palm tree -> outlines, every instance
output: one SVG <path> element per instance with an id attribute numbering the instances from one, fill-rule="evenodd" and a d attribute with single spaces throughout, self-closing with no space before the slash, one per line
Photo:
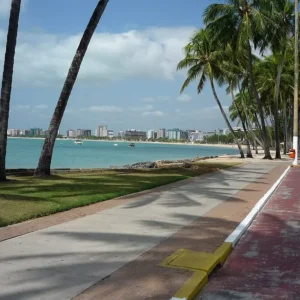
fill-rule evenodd
<path id="1" fill-rule="evenodd" d="M 4 67 L 2 79 L 1 93 L 0 104 L 0 181 L 6 180 L 6 158 L 7 138 L 7 134 L 9 115 L 10 102 L 12 86 L 15 51 L 17 41 L 18 27 L 21 4 L 21 0 L 12 0 L 11 4 L 11 8 L 9 22 L 7 38 L 6 49 L 4 63 Z"/>
<path id="2" fill-rule="evenodd" d="M 272 9 L 271 1 L 243 0 L 227 0 L 225 4 L 212 4 L 204 11 L 204 20 L 207 25 L 207 28 L 213 32 L 214 38 L 227 44 L 229 40 L 235 49 L 248 49 L 248 71 L 251 89 L 257 103 L 262 131 L 262 136 L 264 145 L 265 159 L 272 159 L 270 152 L 269 140 L 264 117 L 263 105 L 257 89 L 253 72 L 253 67 L 252 44 L 257 47 L 263 38 L 271 23 L 275 27 L 279 26 L 266 14 Z"/>
<path id="3" fill-rule="evenodd" d="M 262 61 L 255 67 L 257 75 L 257 84 L 262 100 L 267 108 L 269 106 L 269 110 L 268 114 L 271 120 L 274 125 L 275 132 L 275 136 L 276 158 L 279 159 L 281 158 L 280 151 L 280 130 L 283 128 L 280 128 L 280 111 L 282 111 L 284 106 L 280 100 L 285 98 L 289 94 L 287 93 L 292 93 L 292 87 L 293 77 L 290 73 L 288 65 L 280 67 L 280 80 L 278 80 L 278 68 L 281 64 L 284 59 L 280 53 L 275 53 L 267 57 Z"/>
<path id="4" fill-rule="evenodd" d="M 222 68 L 222 64 L 224 53 L 216 41 L 214 41 L 207 30 L 203 29 L 194 35 L 189 44 L 185 48 L 185 58 L 179 62 L 177 69 L 179 70 L 188 68 L 188 76 L 182 87 L 181 92 L 183 92 L 188 85 L 193 81 L 199 78 L 197 89 L 200 95 L 207 80 L 210 82 L 213 94 L 227 126 L 234 137 L 240 152 L 241 158 L 244 158 L 243 150 L 235 134 L 223 108 L 217 94 L 215 87 L 215 81 L 221 86 L 224 82 L 224 78 Z"/>
<path id="5" fill-rule="evenodd" d="M 274 54 L 280 55 L 280 58 L 277 64 L 277 69 L 276 84 L 274 98 L 274 107 L 275 141 L 276 152 L 275 159 L 281 159 L 280 150 L 279 125 L 279 104 L 281 76 L 283 69 L 284 62 L 287 48 L 287 44 L 289 41 L 289 37 L 293 35 L 294 29 L 294 7 L 293 3 L 289 0 L 275 0 L 271 2 L 274 6 L 273 15 L 275 10 L 275 14 L 279 16 L 275 19 L 279 22 L 279 26 L 274 28 L 270 27 L 267 31 L 266 42 L 270 41 L 271 50 L 272 49 Z M 270 17 L 272 17 L 272 13 L 270 13 Z"/>
<path id="6" fill-rule="evenodd" d="M 64 113 L 66 107 L 71 93 L 76 80 L 83 60 L 89 45 L 91 39 L 104 12 L 109 0 L 100 0 L 97 5 L 92 15 L 83 35 L 72 62 L 66 79 L 49 126 L 48 130 L 48 134 L 45 140 L 39 161 L 37 168 L 35 171 L 35 176 L 49 176 L 54 146 L 57 135 Z"/>

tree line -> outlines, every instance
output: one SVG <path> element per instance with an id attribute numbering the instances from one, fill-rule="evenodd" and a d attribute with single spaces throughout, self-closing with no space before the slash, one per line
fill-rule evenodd
<path id="1" fill-rule="evenodd" d="M 183 84 L 181 92 L 192 82 L 196 81 L 198 94 L 202 92 L 205 85 L 209 84 L 222 115 L 228 128 L 239 149 L 241 157 L 245 157 L 240 140 L 234 131 L 219 98 L 216 87 L 224 87 L 232 99 L 232 104 L 230 108 L 230 118 L 241 123 L 245 134 L 245 140 L 247 147 L 247 157 L 252 157 L 251 144 L 258 145 L 264 149 L 265 159 L 272 159 L 270 150 L 273 146 L 276 150 L 275 158 L 281 158 L 280 147 L 281 140 L 283 140 L 285 153 L 291 143 L 292 135 L 293 104 L 294 56 L 295 11 L 293 2 L 289 0 L 226 0 L 223 4 L 215 3 L 208 6 L 205 10 L 203 16 L 204 27 L 196 32 L 184 49 L 185 57 L 178 63 L 178 70 L 187 68 L 187 77 Z M 34 176 L 49 176 L 53 151 L 58 132 L 66 107 L 85 55 L 92 37 L 107 6 L 109 0 L 99 0 L 84 32 L 71 64 L 50 123 L 36 170 Z M 22 0 L 12 0 L 8 28 L 1 89 L 0 108 L 0 180 L 6 180 L 5 163 L 7 143 L 7 133 L 13 74 L 15 50 L 17 42 L 18 28 L 21 4 Z M 270 128 L 274 128 L 274 136 L 271 132 Z"/>
<path id="2" fill-rule="evenodd" d="M 283 150 L 285 154 L 292 141 L 293 117 L 294 74 L 295 30 L 295 4 L 289 0 L 228 0 L 223 4 L 216 3 L 209 5 L 205 10 L 203 16 L 205 27 L 196 32 L 185 48 L 185 58 L 178 63 L 178 70 L 187 69 L 187 77 L 183 84 L 181 92 L 192 82 L 196 81 L 198 94 L 202 92 L 205 85 L 209 84 L 224 119 L 239 149 L 241 157 L 245 156 L 239 140 L 231 125 L 217 93 L 216 86 L 224 87 L 232 99 L 232 104 L 230 108 L 230 120 L 239 120 L 246 134 L 247 157 L 252 157 L 250 141 L 264 149 L 264 159 L 272 159 L 270 148 L 276 148 L 275 159 L 281 159 L 281 140 L 285 141 Z M 270 128 L 274 128 L 274 140 Z"/>

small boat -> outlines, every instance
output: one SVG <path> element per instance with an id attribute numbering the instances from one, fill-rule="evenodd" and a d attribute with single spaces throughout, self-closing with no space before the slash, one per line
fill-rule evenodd
<path id="1" fill-rule="evenodd" d="M 134 143 L 130 143 L 129 146 L 130 147 L 135 147 L 135 144 Z"/>
<path id="2" fill-rule="evenodd" d="M 77 144 L 82 145 L 83 143 L 83 141 L 81 140 L 74 140 L 74 143 Z"/>
<path id="3" fill-rule="evenodd" d="M 114 146 L 118 146 L 118 144 L 114 144 Z"/>

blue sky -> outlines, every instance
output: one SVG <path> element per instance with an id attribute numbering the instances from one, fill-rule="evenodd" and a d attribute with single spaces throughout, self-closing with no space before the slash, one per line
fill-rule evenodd
<path id="1" fill-rule="evenodd" d="M 178 94 L 184 78 L 184 72 L 176 72 L 176 65 L 182 57 L 182 48 L 196 29 L 202 26 L 201 18 L 204 8 L 214 1 L 189 0 L 187 5 L 181 0 L 164 1 L 158 0 L 111 0 L 93 38 L 68 105 L 61 127 L 62 132 L 70 128 L 89 128 L 93 130 L 100 124 L 105 123 L 114 130 L 133 128 L 143 129 L 174 128 L 211 130 L 225 125 L 208 85 L 201 95 L 197 95 L 194 84 L 182 95 Z M 79 0 L 24 0 L 20 18 L 19 33 L 15 64 L 15 68 L 9 128 L 23 128 L 38 127 L 47 128 L 67 72 L 82 33 L 98 0 Z M 6 35 L 10 0 L 0 0 L 0 62 L 2 67 Z M 222 88 L 217 90 L 224 106 L 229 106 L 230 100 Z"/>

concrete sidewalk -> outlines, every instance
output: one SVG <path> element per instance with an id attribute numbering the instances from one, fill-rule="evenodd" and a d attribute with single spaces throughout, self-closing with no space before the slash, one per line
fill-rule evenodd
<path id="1" fill-rule="evenodd" d="M 133 291 L 132 286 L 124 290 L 122 286 L 108 283 L 105 290 L 97 288 L 80 295 L 83 291 L 112 274 L 119 274 L 121 270 L 144 255 L 148 255 L 148 267 L 156 266 L 157 259 L 163 259 L 179 248 L 178 239 L 172 242 L 172 238 L 179 236 L 192 228 L 196 229 L 200 238 L 199 224 L 209 229 L 211 244 L 195 245 L 199 237 L 179 240 L 183 243 L 190 243 L 190 247 L 215 247 L 212 241 L 223 239 L 249 211 L 259 198 L 259 193 L 249 201 L 236 196 L 241 190 L 250 196 L 258 192 L 264 193 L 281 174 L 284 167 L 278 164 L 268 163 L 265 164 L 250 164 L 209 174 L 186 181 L 170 185 L 159 191 L 149 193 L 134 201 L 78 219 L 0 242 L 0 299 L 70 299 L 78 295 L 82 299 L 130 299 L 123 296 L 127 293 L 131 299 L 163 299 L 172 295 L 190 275 L 187 271 L 162 270 L 163 277 L 151 278 L 147 277 L 148 282 L 154 282 L 160 285 L 152 287 L 153 294 L 146 294 L 145 289 Z M 232 209 L 221 210 L 223 223 L 216 219 L 204 217 L 215 210 L 219 210 L 222 204 L 231 205 Z M 169 245 L 159 254 L 150 251 L 169 241 Z M 138 274 L 138 268 L 145 270 L 145 260 L 142 264 L 133 266 Z M 243 208 L 243 213 L 234 210 L 233 203 Z M 261 189 L 246 187 L 257 182 Z M 113 290 L 123 290 L 117 296 L 113 296 Z M 135 281 L 135 288 L 145 283 Z M 236 221 L 225 221 L 228 216 Z M 149 270 L 148 275 L 155 276 Z M 123 273 L 123 279 L 129 274 Z M 164 294 L 158 292 L 164 290 Z M 191 231 L 195 236 L 195 231 Z"/>
<path id="2" fill-rule="evenodd" d="M 196 299 L 214 300 L 255 299 L 287 299 L 292 300 L 300 299 L 300 185 L 300 168 L 292 168 L 286 176 L 269 201 L 238 244 L 223 268 L 211 278 L 208 284 Z"/>

